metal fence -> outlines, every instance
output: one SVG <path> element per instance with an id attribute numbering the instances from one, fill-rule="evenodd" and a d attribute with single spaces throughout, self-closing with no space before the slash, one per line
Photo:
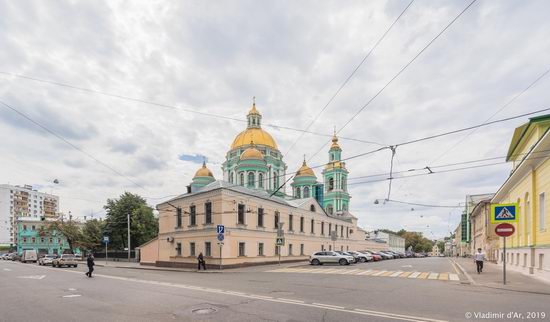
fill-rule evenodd
<path id="1" fill-rule="evenodd" d="M 107 255 L 107 259 L 109 260 L 116 261 L 128 261 L 128 251 L 108 251 Z M 130 250 L 130 261 L 135 262 L 139 261 L 139 251 L 132 250 L 131 252 Z M 105 252 L 94 252 L 93 254 L 95 259 L 105 259 Z"/>

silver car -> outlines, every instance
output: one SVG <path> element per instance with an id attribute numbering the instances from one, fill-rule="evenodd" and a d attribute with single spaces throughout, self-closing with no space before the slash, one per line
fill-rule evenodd
<path id="1" fill-rule="evenodd" d="M 38 259 L 38 264 L 42 266 L 48 265 L 52 265 L 52 261 L 58 257 L 55 255 L 46 255 Z"/>
<path id="2" fill-rule="evenodd" d="M 336 264 L 337 263 L 341 265 L 348 265 L 354 262 L 354 257 L 347 255 L 342 255 L 332 251 L 320 251 L 310 256 L 309 262 L 313 265 L 321 265 L 327 263 L 332 263 Z"/>
<path id="3" fill-rule="evenodd" d="M 365 253 L 353 251 L 349 251 L 348 253 L 350 253 L 359 259 L 360 262 L 365 262 L 372 261 L 373 259 L 372 255 L 368 253 Z"/>

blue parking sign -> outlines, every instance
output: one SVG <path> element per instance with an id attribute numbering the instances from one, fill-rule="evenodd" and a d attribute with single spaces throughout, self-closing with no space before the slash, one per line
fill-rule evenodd
<path id="1" fill-rule="evenodd" d="M 225 233 L 225 229 L 224 225 L 217 225 L 217 233 L 219 234 L 223 234 Z"/>

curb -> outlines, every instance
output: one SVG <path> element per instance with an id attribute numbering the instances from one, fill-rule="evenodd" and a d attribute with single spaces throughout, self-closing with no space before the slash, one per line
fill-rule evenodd
<path id="1" fill-rule="evenodd" d="M 158 271 L 178 272 L 193 273 L 198 273 L 203 274 L 203 273 L 207 274 L 212 273 L 222 273 L 223 271 L 210 270 L 206 271 L 188 270 L 173 269 L 165 268 L 155 268 L 137 267 L 115 266 L 104 265 L 100 265 L 96 264 L 95 266 L 100 267 L 114 268 L 127 269 L 139 270 Z"/>
<path id="2" fill-rule="evenodd" d="M 478 283 L 473 280 L 473 279 L 460 264 L 453 259 L 450 259 L 450 260 L 456 268 L 457 266 L 460 271 L 461 271 L 461 274 L 465 276 L 468 280 L 470 284 L 475 285 L 479 285 Z M 462 283 L 465 284 L 467 283 Z"/>

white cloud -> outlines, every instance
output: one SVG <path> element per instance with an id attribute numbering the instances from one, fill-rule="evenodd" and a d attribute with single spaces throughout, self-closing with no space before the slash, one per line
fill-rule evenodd
<path id="1" fill-rule="evenodd" d="M 142 2 L 97 1 L 44 3 L 31 1 L 0 2 L 0 71 L 26 75 L 190 109 L 245 119 L 252 96 L 256 96 L 264 123 L 304 129 L 407 3 L 399 1 L 377 2 L 278 2 L 236 1 L 215 3 L 154 1 Z M 177 159 L 182 154 L 206 156 L 216 177 L 221 177 L 220 165 L 235 135 L 245 127 L 244 123 L 201 116 L 176 110 L 35 82 L 0 74 L 0 99 L 22 111 L 145 187 L 144 191 L 6 109 L 0 108 L 1 161 L 0 176 L 2 182 L 40 184 L 48 188 L 56 177 L 64 184 L 50 188 L 62 196 L 62 210 L 83 215 L 100 210 L 105 200 L 128 190 L 152 197 L 182 193 L 199 165 Z M 543 1 L 511 1 L 503 2 L 478 2 L 464 15 L 340 134 L 344 136 L 392 144 L 482 122 L 549 67 L 549 21 L 545 15 L 550 6 Z M 328 134 L 344 123 L 468 3 L 455 1 L 416 1 L 311 130 Z M 441 157 L 437 158 L 465 135 L 461 134 L 398 148 L 395 169 L 400 170 L 501 155 L 505 154 L 514 127 L 527 120 L 516 120 L 481 129 Z M 508 175 L 508 165 L 394 181 L 392 198 L 432 204 L 458 204 L 466 194 L 494 192 Z M 425 222 L 438 238 L 456 226 L 460 212 L 425 208 L 422 221 L 412 215 L 409 206 L 374 205 L 373 200 L 386 197 L 388 182 L 351 185 L 352 209 L 365 227 L 398 229 L 408 227 L 420 230 Z M 544 79 L 496 116 L 503 117 L 547 107 L 549 78 Z M 351 177 L 389 171 L 390 153 L 386 151 L 347 162 Z M 304 152 L 310 158 L 328 138 L 306 134 L 285 158 L 291 173 L 299 166 Z M 289 148 L 298 133 L 269 127 L 283 152 Z M 370 150 L 377 146 L 342 139 L 344 157 Z M 316 165 L 327 161 L 326 146 L 309 164 Z"/>

